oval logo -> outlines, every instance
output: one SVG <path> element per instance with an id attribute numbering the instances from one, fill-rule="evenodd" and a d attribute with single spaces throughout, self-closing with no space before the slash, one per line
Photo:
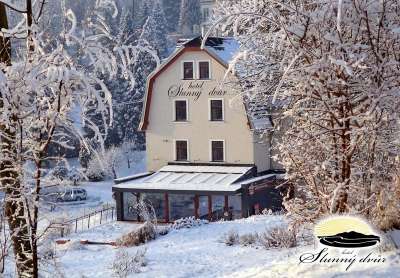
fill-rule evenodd
<path id="1" fill-rule="evenodd" d="M 380 237 L 374 234 L 372 229 L 368 223 L 356 217 L 350 216 L 336 216 L 320 221 L 314 228 L 314 234 L 318 237 L 321 244 L 328 246 L 342 248 L 359 248 L 372 246 L 380 242 Z"/>

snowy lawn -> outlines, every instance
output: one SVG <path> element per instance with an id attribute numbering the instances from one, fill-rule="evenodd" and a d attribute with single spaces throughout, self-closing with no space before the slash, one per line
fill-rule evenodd
<path id="1" fill-rule="evenodd" d="M 57 203 L 57 205 L 53 211 L 49 212 L 47 206 L 45 210 L 47 220 L 48 219 L 52 219 L 58 218 L 69 219 L 81 216 L 85 214 L 100 208 L 104 205 L 114 203 L 112 196 L 112 187 L 115 182 L 111 179 L 99 182 L 83 182 L 78 185 L 79 188 L 84 188 L 87 192 L 87 200 L 75 202 L 63 202 Z M 145 172 L 145 152 L 142 151 L 137 153 L 139 160 L 128 168 L 126 162 L 116 169 L 118 178 L 127 176 L 143 172 Z M 79 162 L 75 159 L 71 159 L 69 162 L 71 166 L 79 167 Z"/>
<path id="2" fill-rule="evenodd" d="M 238 245 L 227 246 L 219 240 L 222 236 L 232 230 L 236 231 L 241 235 L 247 233 L 262 232 L 285 222 L 283 216 L 254 216 L 249 218 L 228 222 L 218 222 L 189 229 L 176 230 L 142 246 L 129 248 L 128 253 L 135 254 L 138 249 L 146 248 L 147 266 L 143 268 L 143 272 L 133 276 L 142 277 L 343 277 L 395 277 L 400 271 L 400 264 L 399 255 L 392 252 L 382 254 L 388 260 L 383 264 L 363 266 L 355 265 L 350 271 L 346 272 L 341 267 L 325 265 L 299 265 L 298 261 L 301 254 L 307 252 L 316 252 L 314 246 L 303 246 L 290 249 L 272 250 L 267 250 L 262 247 L 246 247 Z M 57 246 L 60 256 L 60 263 L 68 277 L 112 277 L 113 273 L 110 268 L 118 247 L 93 245 L 87 246 L 76 244 L 76 240 L 85 239 L 96 241 L 111 241 L 136 228 L 137 224 L 118 222 L 98 227 L 88 232 L 74 235 L 70 244 Z"/>

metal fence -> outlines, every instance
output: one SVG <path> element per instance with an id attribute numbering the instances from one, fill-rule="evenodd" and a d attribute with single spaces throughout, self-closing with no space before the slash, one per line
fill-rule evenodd
<path id="1" fill-rule="evenodd" d="M 116 220 L 116 215 L 115 206 L 108 206 L 103 208 L 89 213 L 84 215 L 64 222 L 59 224 L 53 224 L 53 227 L 60 231 L 60 236 L 63 237 L 70 234 L 85 231 L 100 225 L 108 223 Z"/>

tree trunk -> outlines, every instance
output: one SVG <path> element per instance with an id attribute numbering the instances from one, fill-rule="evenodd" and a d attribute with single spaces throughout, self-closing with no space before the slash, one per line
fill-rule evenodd
<path id="1" fill-rule="evenodd" d="M 9 127 L 16 126 L 14 118 L 9 125 L 0 124 L 0 132 L 2 133 L 0 149 L 3 155 L 2 161 L 0 164 L 0 177 L 2 181 L 2 185 L 5 190 L 6 195 L 5 202 L 5 214 L 7 218 L 15 257 L 15 261 L 19 278 L 20 277 L 33 277 L 33 262 L 31 241 L 29 235 L 29 224 L 27 221 L 27 213 L 22 190 L 19 173 L 15 164 L 18 159 L 15 142 L 17 142 L 15 132 Z M 1 101 L 0 110 L 3 103 Z"/>
<path id="2" fill-rule="evenodd" d="M 0 174 L 1 184 L 5 191 L 6 195 L 4 208 L 8 223 L 12 243 L 15 256 L 15 260 L 17 271 L 19 277 L 33 277 L 33 269 L 32 248 L 29 233 L 29 226 L 26 218 L 27 214 L 25 207 L 21 183 L 18 170 L 15 166 L 15 162 L 18 161 L 18 154 L 16 144 L 17 140 L 15 131 L 17 126 L 16 116 L 13 116 L 8 123 L 0 122 L 0 150 L 3 156 L 0 166 Z M 0 62 L 11 65 L 11 45 L 8 38 L 0 37 Z M 4 4 L 0 2 L 0 28 L 8 29 L 8 24 L 6 10 Z M 1 95 L 0 100 L 0 111 L 3 107 L 3 100 Z"/>
<path id="3" fill-rule="evenodd" d="M 113 167 L 112 165 L 112 172 L 114 179 L 117 179 L 117 175 L 115 169 L 114 165 Z"/>
<path id="4" fill-rule="evenodd" d="M 350 185 L 351 169 L 351 165 L 352 157 L 349 151 L 350 144 L 351 140 L 350 134 L 350 122 L 347 118 L 344 122 L 342 133 L 340 136 L 341 140 L 341 178 L 340 180 L 341 184 L 338 188 L 331 206 L 331 213 L 343 213 L 347 212 L 348 208 L 348 194 Z M 347 102 L 341 110 L 343 120 L 347 117 L 348 106 Z"/>
<path id="5" fill-rule="evenodd" d="M 5 38 L 1 36 L 0 37 L 0 63 L 4 63 L 8 65 L 10 65 L 11 61 L 11 46 L 9 38 Z M 7 19 L 6 8 L 4 4 L 0 2 L 0 29 L 3 28 L 8 29 L 8 23 Z"/>

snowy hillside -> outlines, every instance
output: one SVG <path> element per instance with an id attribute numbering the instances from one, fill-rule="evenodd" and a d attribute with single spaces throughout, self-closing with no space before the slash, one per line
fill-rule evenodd
<path id="1" fill-rule="evenodd" d="M 400 257 L 393 252 L 382 254 L 387 258 L 387 262 L 374 267 L 362 268 L 356 264 L 349 272 L 336 266 L 304 265 L 299 266 L 299 255 L 306 252 L 315 250 L 314 246 L 303 246 L 290 249 L 281 249 L 267 250 L 260 246 L 241 246 L 240 244 L 229 246 L 220 241 L 224 234 L 235 231 L 240 235 L 257 232 L 261 233 L 267 229 L 282 225 L 285 221 L 283 216 L 275 216 L 257 216 L 230 222 L 218 222 L 188 229 L 182 229 L 174 231 L 142 246 L 127 249 L 129 254 L 133 254 L 139 249 L 147 249 L 146 256 L 147 265 L 143 267 L 141 273 L 136 273 L 133 277 L 339 277 L 361 277 L 394 277 L 400 270 Z M 59 262 L 69 277 L 113 277 L 111 266 L 118 248 L 109 246 L 89 245 L 80 245 L 77 241 L 83 239 L 98 241 L 111 241 L 123 234 L 137 227 L 137 224 L 125 223 L 115 223 L 99 227 L 89 232 L 73 236 L 71 243 L 57 246 L 57 252 L 62 255 Z"/>

